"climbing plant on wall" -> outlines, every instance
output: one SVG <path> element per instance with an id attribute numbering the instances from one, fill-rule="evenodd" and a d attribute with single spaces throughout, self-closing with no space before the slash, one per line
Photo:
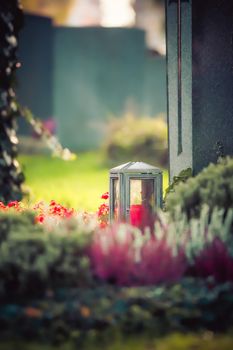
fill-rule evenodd
<path id="1" fill-rule="evenodd" d="M 16 55 L 18 43 L 18 34 L 23 22 L 23 14 L 19 0 L 1 0 L 0 5 L 0 201 L 7 202 L 11 200 L 20 200 L 22 196 L 21 184 L 24 180 L 23 174 L 16 159 L 17 153 L 17 148 L 18 140 L 16 134 L 16 120 L 19 115 L 19 112 L 13 87 L 14 83 L 14 77 L 16 69 L 20 66 Z"/>

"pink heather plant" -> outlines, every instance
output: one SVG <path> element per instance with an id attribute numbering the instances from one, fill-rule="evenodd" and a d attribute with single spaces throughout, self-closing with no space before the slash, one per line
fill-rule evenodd
<path id="1" fill-rule="evenodd" d="M 92 265 L 94 275 L 100 279 L 120 285 L 150 285 L 164 282 L 167 283 L 179 280 L 183 275 L 186 268 L 186 261 L 184 252 L 180 250 L 174 255 L 172 248 L 168 243 L 165 235 L 160 239 L 148 233 L 144 235 L 138 230 L 128 225 L 115 225 L 104 230 L 95 233 L 93 242 L 90 248 L 89 255 Z"/>
<path id="2" fill-rule="evenodd" d="M 233 258 L 230 254 L 228 250 L 227 245 L 219 237 L 215 237 L 212 242 L 205 246 L 203 250 L 196 256 L 193 267 L 190 272 L 196 276 L 205 278 L 210 276 L 214 277 L 215 281 L 219 283 L 229 281 L 233 281 Z"/>
<path id="3" fill-rule="evenodd" d="M 133 237 L 129 229 L 122 231 L 123 226 L 119 225 L 116 225 L 112 227 L 104 230 L 95 232 L 91 246 L 89 250 L 89 255 L 92 265 L 94 275 L 101 279 L 115 284 L 122 285 L 128 285 L 130 281 L 129 280 L 129 276 L 133 275 L 134 269 L 134 260 L 133 241 Z"/>
<path id="4" fill-rule="evenodd" d="M 80 213 L 72 208 L 68 208 L 52 200 L 48 205 L 41 201 L 33 207 L 36 217 L 36 223 L 44 226 L 47 231 L 53 231 L 59 234 L 68 234 L 73 231 L 91 233 L 91 242 L 87 252 L 91 262 L 93 274 L 99 279 L 104 281 L 122 286 L 152 285 L 160 283 L 169 283 L 177 281 L 186 274 L 202 278 L 213 277 L 217 283 L 233 281 L 233 254 L 230 246 L 227 242 L 232 242 L 232 229 L 233 211 L 228 213 L 225 218 L 219 211 L 213 214 L 210 221 L 208 211 L 203 211 L 202 218 L 189 221 L 184 218 L 170 222 L 167 216 L 161 213 L 156 217 L 155 224 L 143 232 L 138 228 L 124 224 L 120 224 L 109 226 L 108 221 L 109 208 L 108 202 L 102 203 L 96 214 Z M 9 212 L 13 211 L 19 213 L 29 209 L 20 202 L 12 201 L 6 205 L 0 201 L 0 212 Z M 107 191 L 101 198 L 107 202 L 109 196 Z"/>
<path id="5" fill-rule="evenodd" d="M 141 250 L 141 260 L 139 265 L 136 270 L 136 276 L 139 280 L 139 284 L 146 285 L 150 285 L 165 282 L 174 282 L 180 279 L 183 275 L 186 269 L 186 262 L 185 253 L 183 249 L 179 249 L 176 254 L 173 253 L 172 248 L 168 243 L 165 235 L 162 239 L 150 238 L 143 246 Z"/>

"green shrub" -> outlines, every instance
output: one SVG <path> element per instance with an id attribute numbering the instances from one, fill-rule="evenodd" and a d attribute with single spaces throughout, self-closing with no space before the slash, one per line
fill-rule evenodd
<path id="1" fill-rule="evenodd" d="M 143 118 L 138 118 L 130 114 L 128 114 L 121 118 L 114 118 L 110 120 L 107 129 L 107 136 L 104 142 L 103 147 L 108 161 L 115 163 L 127 161 L 145 161 L 150 162 L 153 164 L 157 163 L 163 166 L 167 164 L 168 157 L 167 144 L 167 126 L 163 117 L 151 118 L 147 117 Z"/>
<path id="2" fill-rule="evenodd" d="M 89 261 L 84 252 L 90 236 L 82 234 L 75 229 L 66 234 L 57 233 L 56 229 L 51 232 L 46 232 L 41 225 L 35 224 L 32 212 L 25 212 L 23 213 L 1 213 L 0 218 L 0 297 L 5 298 L 17 297 L 15 296 L 31 297 L 42 294 L 48 289 L 61 287 L 75 287 L 85 285 L 91 285 L 92 281 L 89 266 Z"/>
<path id="3" fill-rule="evenodd" d="M 182 212 L 186 213 L 188 217 L 199 217 L 202 208 L 204 204 L 208 205 L 211 213 L 215 207 L 224 209 L 226 211 L 233 206 L 233 159 L 228 157 L 228 158 L 223 159 L 217 164 L 211 164 L 196 176 L 197 177 L 189 178 L 186 183 L 181 183 L 176 187 L 174 192 L 170 192 L 167 196 L 166 201 L 166 208 L 174 217 L 178 206 Z"/>
<path id="4" fill-rule="evenodd" d="M 17 232 L 19 236 L 20 235 L 29 232 L 32 234 L 37 233 L 39 233 L 43 231 L 41 226 L 37 225 L 34 225 L 35 221 L 35 213 L 28 211 L 22 212 L 24 213 L 18 212 L 8 211 L 7 213 L 3 212 L 0 211 L 0 245 L 2 241 L 6 240 L 8 236 Z"/>
<path id="5" fill-rule="evenodd" d="M 108 345 L 114 341 L 114 334 L 122 338 L 139 335 L 157 338 L 173 332 L 197 332 L 201 331 L 224 332 L 233 327 L 233 314 L 228 311 L 233 309 L 233 283 L 215 284 L 213 268 L 207 278 L 185 277 L 175 283 L 145 287 L 119 287 L 92 279 L 88 257 L 91 235 L 86 222 L 84 227 L 76 221 L 63 220 L 62 225 L 54 223 L 54 227 L 50 226 L 51 231 L 44 230 L 42 225 L 35 225 L 32 213 L 28 212 L 19 213 L 3 212 L 0 217 L 0 231 L 1 235 L 0 250 L 0 340 L 11 341 L 16 338 L 24 341 L 34 341 L 35 346 L 42 341 L 48 348 L 52 344 L 68 346 L 73 344 L 74 348 L 85 349 L 98 348 L 99 343 L 108 350 Z M 221 244 L 220 251 L 211 249 L 211 243 L 215 237 L 219 237 L 232 252 L 232 243 L 228 244 L 230 239 L 229 226 L 232 221 L 233 209 L 224 217 L 223 210 L 219 212 L 215 209 L 208 224 L 208 212 L 202 212 L 202 218 L 189 220 L 183 214 L 183 221 L 171 223 L 166 222 L 167 214 L 161 215 L 160 230 L 157 234 L 161 241 L 166 229 L 169 229 L 169 242 L 175 232 L 180 245 L 185 243 L 188 260 L 195 263 L 196 256 L 206 247 L 214 253 L 208 261 L 204 260 L 205 266 L 199 264 L 202 272 L 208 267 L 208 262 L 224 272 L 225 267 L 232 270 L 232 260 L 227 259 Z M 161 249 L 157 254 L 157 263 L 150 261 L 151 270 L 156 266 L 158 271 L 165 266 L 160 257 Z M 107 241 L 101 231 L 100 237 L 106 246 Z M 172 240 L 175 255 L 177 241 Z M 195 276 L 200 276 L 198 267 L 195 271 Z M 180 342 L 176 347 L 185 348 Z M 118 264 L 122 264 L 123 260 L 118 258 Z M 155 229 L 159 230 L 158 221 Z M 100 250 L 96 249 L 99 257 Z M 48 230 L 48 225 L 43 226 Z"/>
<path id="6" fill-rule="evenodd" d="M 191 176 L 192 178 L 192 169 L 190 168 L 186 168 L 188 169 L 183 169 L 178 175 L 173 177 L 172 181 L 166 189 L 165 191 L 164 202 L 164 206 L 163 208 L 165 212 L 167 208 L 166 209 L 167 196 L 171 193 L 175 192 L 176 187 L 181 183 L 185 183 Z"/>
<path id="7" fill-rule="evenodd" d="M 230 332 L 233 324 L 233 316 L 231 312 L 233 305 L 232 285 L 228 284 L 214 287 L 210 280 L 206 282 L 193 279 L 187 279 L 178 284 L 165 287 L 115 288 L 108 285 L 94 288 L 60 289 L 43 298 L 19 302 L 15 300 L 11 303 L 0 304 L 0 345 L 2 340 L 12 341 L 13 339 L 36 342 L 47 346 L 54 344 L 59 348 L 69 341 L 71 345 L 66 349 L 71 349 L 72 342 L 75 349 L 98 349 L 100 345 L 105 349 L 110 349 L 112 344 L 118 344 L 118 341 L 123 341 L 123 346 L 118 349 L 124 349 L 124 341 L 131 338 L 151 341 L 155 341 L 164 336 L 176 332 L 211 332 L 211 337 L 216 332 Z M 186 349 L 182 344 L 180 338 L 180 348 Z M 154 349 L 150 345 L 146 349 Z M 135 349 L 132 343 L 130 349 Z"/>

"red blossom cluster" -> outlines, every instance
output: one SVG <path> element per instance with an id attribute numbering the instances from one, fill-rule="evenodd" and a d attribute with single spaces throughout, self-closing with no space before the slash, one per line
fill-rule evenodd
<path id="1" fill-rule="evenodd" d="M 109 205 L 105 203 L 103 203 L 99 206 L 97 214 L 99 223 L 101 228 L 104 228 L 108 226 L 109 222 Z M 101 197 L 101 199 L 108 200 L 109 198 L 109 192 L 105 192 Z"/>
<path id="2" fill-rule="evenodd" d="M 75 210 L 72 208 L 67 208 L 61 204 L 57 203 L 53 200 L 51 200 L 49 205 L 47 205 L 43 202 L 40 202 L 35 205 L 34 205 L 32 209 L 34 210 L 36 214 L 36 218 L 35 219 L 36 223 L 43 223 L 45 219 L 51 217 L 59 219 L 71 218 L 75 214 Z M 6 212 L 12 210 L 16 211 L 17 212 L 21 212 L 25 210 L 28 210 L 29 208 L 24 206 L 22 202 L 15 201 L 11 201 L 6 205 L 2 202 L 0 202 L 0 211 Z"/>
<path id="3" fill-rule="evenodd" d="M 57 203 L 53 200 L 51 200 L 49 205 L 47 207 L 43 202 L 39 202 L 39 203 L 35 205 L 33 209 L 37 211 L 39 213 L 36 217 L 36 222 L 39 223 L 43 223 L 45 219 L 46 218 L 51 217 L 59 219 L 71 218 L 75 213 L 75 210 L 72 208 L 67 208 L 61 204 Z"/>
<path id="4" fill-rule="evenodd" d="M 105 200 L 109 199 L 109 192 L 105 192 L 107 193 L 102 194 L 101 199 L 105 199 Z"/>
<path id="5" fill-rule="evenodd" d="M 16 201 L 12 201 L 10 202 L 6 205 L 2 202 L 0 202 L 0 211 L 8 211 L 12 208 L 16 211 L 21 211 L 23 210 L 23 206 L 21 202 Z"/>
<path id="6" fill-rule="evenodd" d="M 41 224 L 42 224 L 48 219 L 58 220 L 67 219 L 77 216 L 78 212 L 73 209 L 75 208 L 68 208 L 58 203 L 54 200 L 51 200 L 49 204 L 44 203 L 46 202 L 41 201 L 36 204 L 31 208 L 24 206 L 22 202 L 14 201 L 9 202 L 6 206 L 3 202 L 0 202 L 0 210 L 5 212 L 11 210 L 18 211 L 16 212 L 21 212 L 25 210 L 32 209 L 36 213 L 35 222 Z M 102 203 L 98 209 L 97 214 L 98 223 L 101 228 L 105 228 L 108 224 L 109 208 L 108 204 Z M 82 215 L 83 221 L 87 223 L 93 215 L 89 213 L 85 212 Z M 101 199 L 107 200 L 109 197 L 108 191 L 101 196 Z"/>

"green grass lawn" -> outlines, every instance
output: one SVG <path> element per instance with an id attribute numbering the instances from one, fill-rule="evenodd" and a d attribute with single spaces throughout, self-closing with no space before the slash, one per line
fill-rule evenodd
<path id="1" fill-rule="evenodd" d="M 79 154 L 76 160 L 72 161 L 64 161 L 60 159 L 42 155 L 20 155 L 19 160 L 26 176 L 26 186 L 30 193 L 29 202 L 34 203 L 40 200 L 48 202 L 53 199 L 65 205 L 74 207 L 79 210 L 96 211 L 102 201 L 100 197 L 102 193 L 108 191 L 109 185 L 109 170 L 104 164 L 101 152 L 88 152 Z M 168 178 L 166 170 L 164 173 L 164 188 L 167 188 Z"/>

